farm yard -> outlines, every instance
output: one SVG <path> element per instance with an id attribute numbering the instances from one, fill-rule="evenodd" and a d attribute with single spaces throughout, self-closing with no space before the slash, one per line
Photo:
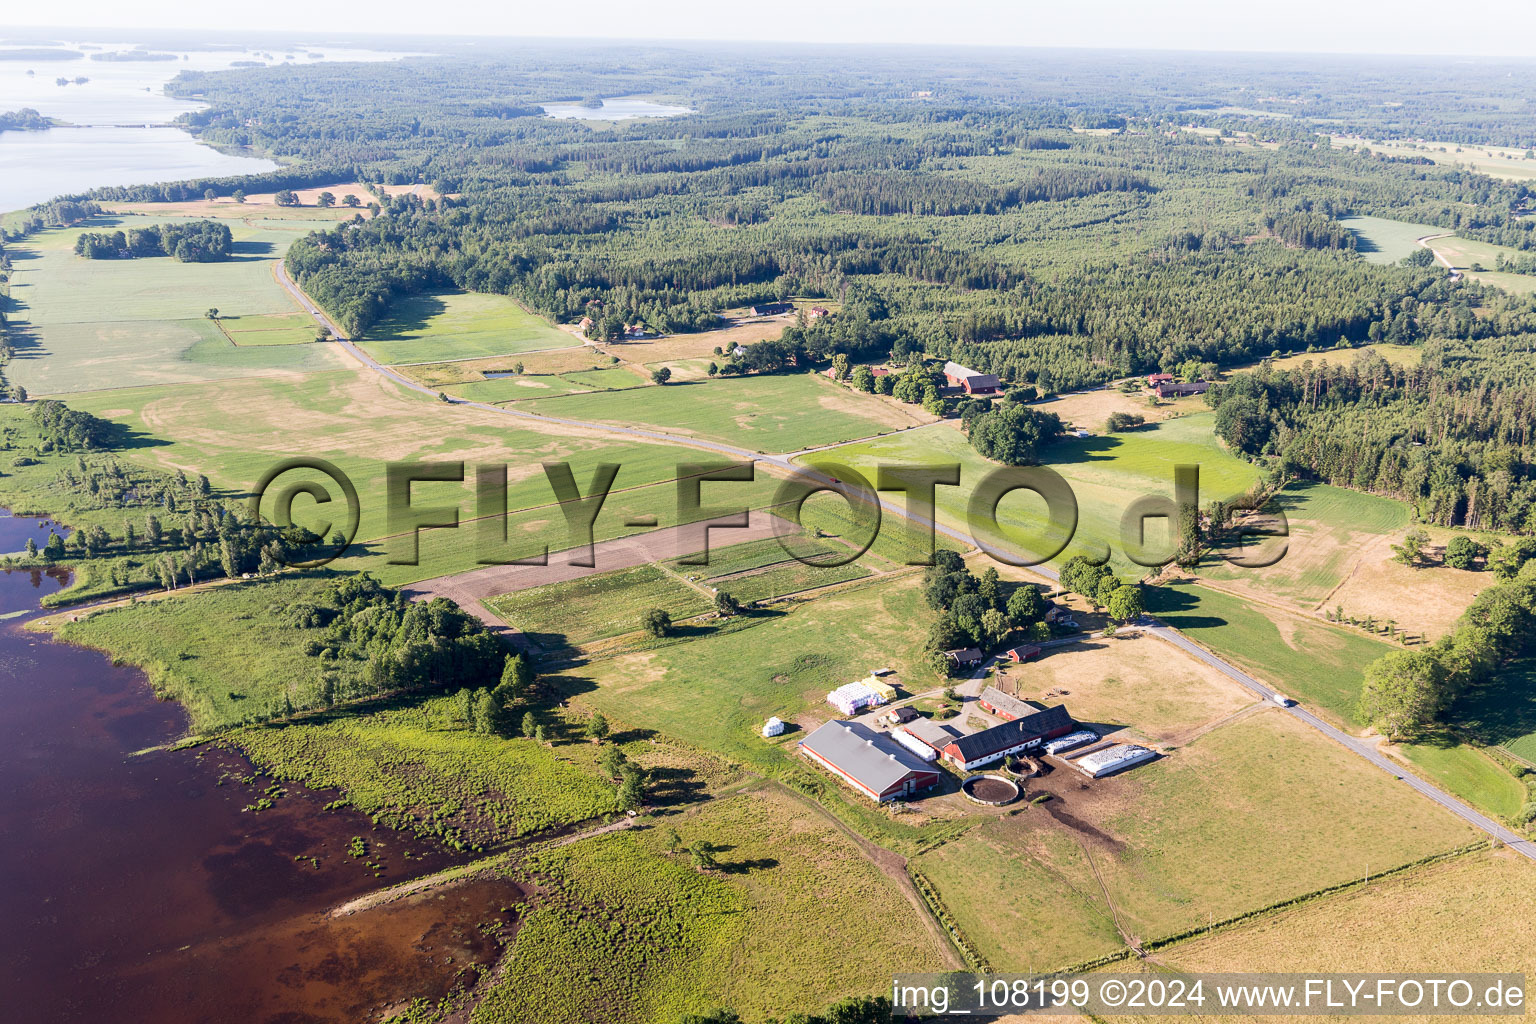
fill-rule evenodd
<path id="1" fill-rule="evenodd" d="M 579 336 L 557 329 L 505 296 L 476 293 L 440 292 L 408 296 L 393 303 L 385 315 L 357 341 L 358 347 L 383 364 L 419 363 L 507 355 L 540 350 L 577 347 L 583 345 Z"/>
<path id="2" fill-rule="evenodd" d="M 1473 838 L 1472 831 L 1444 812 L 1423 807 L 1416 797 L 1298 721 L 1271 710 L 1223 724 L 1129 774 L 1088 783 L 1061 769 L 1026 785 L 1026 796 L 1053 794 L 1044 803 L 975 828 L 914 860 L 973 943 L 996 970 L 1052 970 L 1112 952 L 1131 941 L 1146 942 L 1283 901 L 1375 871 L 1459 846 Z M 1041 922 L 1046 942 L 1033 929 Z"/>

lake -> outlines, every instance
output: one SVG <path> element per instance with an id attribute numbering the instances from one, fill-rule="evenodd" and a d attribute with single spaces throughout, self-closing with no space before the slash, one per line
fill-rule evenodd
<path id="1" fill-rule="evenodd" d="M 689 107 L 662 104 L 639 97 L 612 97 L 604 99 L 601 107 L 594 108 L 575 103 L 542 103 L 546 116 L 555 118 L 612 121 L 625 120 L 643 117 L 673 117 L 694 113 Z"/>
<path id="2" fill-rule="evenodd" d="M 99 652 L 53 642 L 20 627 L 41 597 L 67 586 L 68 570 L 0 570 L 0 728 L 0 975 L 5 1020 L 93 1024 L 193 1024 L 204 1021 L 354 1024 L 420 997 L 436 1000 L 450 992 L 461 969 L 494 965 L 502 945 L 481 927 L 500 921 L 506 939 L 515 931 L 516 916 L 502 910 L 525 896 L 511 881 L 485 877 L 334 919 L 324 911 L 361 894 L 462 861 L 436 844 L 379 826 L 352 808 L 324 809 L 337 795 L 288 784 L 269 810 L 247 810 L 273 785 L 235 751 L 215 746 L 134 754 L 182 735 L 187 723 L 179 705 L 156 700 L 139 670 L 115 665 Z M 47 521 L 11 517 L 0 509 L 0 551 L 20 550 L 28 537 L 47 539 Z M 368 842 L 366 858 L 348 854 L 353 835 Z"/>
<path id="3" fill-rule="evenodd" d="M 75 60 L 0 60 L 0 112 L 31 108 L 73 126 L 37 132 L 0 132 L 0 212 L 18 209 L 58 196 L 110 185 L 146 184 L 192 177 L 249 174 L 275 169 L 278 165 L 262 158 L 226 155 L 199 143 L 188 133 L 164 126 L 181 114 L 201 107 L 198 102 L 164 95 L 163 86 L 183 70 L 220 70 L 244 61 L 305 64 L 321 60 L 372 61 L 397 59 L 408 54 L 343 48 L 297 49 L 291 54 L 252 50 L 176 51 L 174 61 L 105 61 L 88 59 L 90 53 L 132 50 L 131 44 L 66 43 L 65 48 L 92 45 L 101 47 Z M 55 84 L 60 77 L 69 79 L 67 86 Z M 89 79 L 81 85 L 73 82 L 78 76 Z M 0 57 L 15 47 L 0 47 Z"/>

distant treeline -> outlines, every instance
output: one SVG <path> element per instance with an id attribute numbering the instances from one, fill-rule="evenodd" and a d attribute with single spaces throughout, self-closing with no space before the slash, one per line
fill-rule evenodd
<path id="1" fill-rule="evenodd" d="M 43 130 L 51 127 L 51 121 L 32 108 L 23 108 L 19 110 L 0 114 L 0 131 L 17 130 Z"/>
<path id="2" fill-rule="evenodd" d="M 233 243 L 232 234 L 227 225 L 217 221 L 200 220 L 188 223 L 172 223 L 108 232 L 85 232 L 78 237 L 74 248 L 75 254 L 91 259 L 139 258 L 169 256 L 181 262 L 214 262 L 229 259 Z"/>

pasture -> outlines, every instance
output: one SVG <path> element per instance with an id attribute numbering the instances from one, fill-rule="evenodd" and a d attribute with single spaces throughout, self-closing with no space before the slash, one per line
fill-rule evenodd
<path id="1" fill-rule="evenodd" d="M 815 375 L 797 374 L 744 377 L 646 387 L 609 394 L 587 394 L 539 399 L 527 405 L 531 411 L 547 415 L 608 422 L 692 436 L 718 438 L 763 452 L 785 452 L 867 436 L 911 425 L 914 421 L 886 402 L 845 389 Z M 608 387 L 628 376 L 627 384 L 640 383 L 634 375 L 618 369 L 563 376 Z"/>
<path id="2" fill-rule="evenodd" d="M 1244 546 L 1229 545 L 1204 557 L 1198 569 L 1201 576 L 1220 583 L 1223 588 L 1269 600 L 1278 600 L 1298 609 L 1311 612 L 1330 600 L 1336 589 L 1365 562 L 1376 563 L 1390 558 L 1389 542 L 1398 542 L 1411 517 L 1408 506 L 1400 501 L 1322 484 L 1303 481 L 1292 484 L 1273 498 L 1262 515 L 1253 518 L 1269 525 L 1283 515 L 1288 534 L 1286 538 L 1254 537 Z M 1284 551 L 1275 564 L 1252 568 L 1230 564 L 1225 557 L 1267 561 Z"/>
<path id="3" fill-rule="evenodd" d="M 1158 618 L 1309 707 L 1350 726 L 1359 725 L 1356 708 L 1365 666 L 1396 647 L 1353 630 L 1331 626 L 1312 617 L 1290 614 L 1273 607 L 1255 608 L 1250 601 L 1204 587 L 1183 585 L 1147 588 L 1146 609 Z"/>
<path id="4" fill-rule="evenodd" d="M 655 730 L 740 763 L 766 768 L 781 767 L 792 749 L 763 741 L 758 731 L 770 715 L 810 728 L 834 714 L 823 698 L 835 686 L 867 676 L 874 667 L 892 667 L 914 693 L 943 685 L 922 657 L 923 632 L 930 614 L 922 600 L 916 575 L 830 595 L 785 609 L 742 616 L 718 628 L 700 629 L 684 642 L 662 643 L 571 669 L 564 681 L 583 701 L 630 725 Z"/>
<path id="5" fill-rule="evenodd" d="M 916 866 L 931 877 L 964 931 L 998 970 L 1049 970 L 1111 951 L 1129 940 L 1144 942 L 1258 909 L 1383 869 L 1462 845 L 1475 837 L 1471 829 L 1301 723 L 1273 709 L 1214 728 L 1158 760 L 1121 775 L 1089 782 L 1051 777 L 1026 789 L 1056 792 L 1050 801 L 975 829 L 916 860 Z M 1040 942 L 1035 928 L 1045 927 L 1049 942 Z"/>
<path id="6" fill-rule="evenodd" d="M 235 257 L 221 263 L 180 263 L 168 258 L 89 260 L 73 255 L 74 241 L 83 230 L 128 230 L 139 218 L 100 218 L 80 227 L 41 232 L 9 247 L 15 266 L 7 314 L 14 326 L 16 354 L 6 375 L 38 395 L 309 371 L 337 366 L 341 353 L 327 345 L 237 345 L 204 315 L 213 306 L 224 316 L 259 322 L 300 312 L 272 275 L 273 265 L 294 235 L 261 227 L 234 224 Z M 303 340 L 313 340 L 312 326 Z"/>
<path id="7" fill-rule="evenodd" d="M 529 1020 L 576 1024 L 597 1020 L 628 1024 L 664 1020 L 729 1005 L 753 1021 L 792 1012 L 817 1012 L 841 996 L 873 993 L 888 985 L 892 963 L 913 971 L 938 971 L 952 964 L 941 941 L 903 897 L 902 889 L 820 810 L 775 786 L 743 792 L 665 819 L 665 825 L 624 831 L 536 854 L 523 865 L 545 892 L 526 918 L 489 994 L 474 1016 L 487 1024 Z M 703 873 L 691 866 L 687 847 L 710 843 L 719 867 Z M 777 956 L 784 949 L 795 950 L 791 964 Z M 672 832 L 682 850 L 670 850 Z"/>
<path id="8" fill-rule="evenodd" d="M 662 608 L 676 621 L 711 610 L 712 600 L 673 573 L 652 563 L 504 594 L 484 602 L 496 615 L 521 632 L 527 633 L 542 647 L 572 646 L 641 629 L 641 615 L 653 608 Z"/>
<path id="9" fill-rule="evenodd" d="M 1145 495 L 1172 496 L 1175 465 L 1197 465 L 1200 469 L 1200 502 L 1241 495 L 1257 480 L 1259 471 L 1224 451 L 1211 432 L 1212 414 L 1202 411 L 1123 434 L 1061 439 L 1043 452 L 1043 462 L 1066 478 L 1076 497 L 1078 519 L 1072 540 L 1055 561 L 1077 554 L 1109 551 L 1116 571 L 1139 571 L 1126 557 L 1121 537 L 1121 516 L 1133 501 Z M 998 467 L 976 454 L 955 424 L 947 423 L 844 446 L 797 460 L 815 466 L 844 463 L 872 480 L 878 463 L 960 463 L 961 485 L 937 488 L 937 517 L 952 528 L 967 529 L 966 503 L 977 482 Z M 1065 533 L 1061 525 L 1045 523 L 1045 502 L 1028 492 L 1016 492 L 1002 499 L 996 514 L 1014 552 L 1042 552 L 1060 542 Z M 1156 546 L 1166 543 L 1166 520 L 1147 521 L 1147 545 Z"/>
<path id="10" fill-rule="evenodd" d="M 1267 971 L 1306 972 L 1431 972 L 1453 962 L 1459 971 L 1536 973 L 1536 937 L 1531 924 L 1536 906 L 1536 868 L 1524 858 L 1503 850 L 1476 853 L 1418 867 L 1250 920 L 1157 950 L 1159 965 L 1177 973 Z"/>
<path id="11" fill-rule="evenodd" d="M 1441 166 L 1463 166 L 1493 177 L 1499 177 L 1517 181 L 1536 178 L 1536 161 L 1526 156 L 1526 151 L 1518 148 L 1431 141 L 1425 142 L 1401 140 L 1370 140 L 1368 149 L 1394 156 L 1426 157 Z M 1335 137 L 1335 142 L 1350 145 L 1362 145 L 1367 141 L 1354 137 Z"/>
<path id="12" fill-rule="evenodd" d="M 1275 370 L 1290 370 L 1299 369 L 1309 362 L 1315 366 L 1329 364 L 1345 367 L 1368 353 L 1376 355 L 1397 366 L 1410 367 L 1419 365 L 1422 360 L 1423 350 L 1419 346 L 1382 343 L 1376 343 L 1353 348 L 1340 348 L 1315 352 L 1294 353 L 1265 361 Z"/>
<path id="13" fill-rule="evenodd" d="M 1467 272 L 1470 277 L 1482 283 L 1497 287 L 1515 294 L 1536 294 L 1536 275 L 1524 275 L 1495 271 L 1497 256 L 1502 253 L 1506 258 L 1522 255 L 1519 250 L 1451 235 L 1431 240 L 1430 246 L 1456 268 Z"/>
<path id="14" fill-rule="evenodd" d="M 1357 249 L 1368 262 L 1385 264 L 1398 262 L 1420 248 L 1417 239 L 1431 235 L 1444 234 L 1448 229 L 1434 225 L 1401 221 L 1372 216 L 1340 218 L 1340 224 L 1352 231 L 1357 236 Z"/>
<path id="15" fill-rule="evenodd" d="M 303 344 L 316 342 L 317 328 L 315 321 L 309 314 L 301 312 L 247 316 L 223 316 L 222 311 L 217 323 L 235 344 L 240 346 Z"/>
<path id="16" fill-rule="evenodd" d="M 130 433 L 131 458 L 157 468 L 207 474 L 216 489 L 242 496 L 278 461 L 298 454 L 330 460 L 351 477 L 360 493 L 361 521 L 355 544 L 337 567 L 373 570 L 393 586 L 472 568 L 480 556 L 528 557 L 547 545 L 558 551 L 570 545 L 565 520 L 540 462 L 569 459 L 581 488 L 588 488 L 596 462 L 618 462 L 622 467 L 594 527 L 599 540 L 630 533 L 626 521 L 650 514 L 665 524 L 677 516 L 677 465 L 698 455 L 660 444 L 618 442 L 610 435 L 540 423 L 535 430 L 497 412 L 444 405 L 356 365 L 349 369 L 281 380 L 267 377 L 96 392 L 71 396 L 71 404 L 124 424 Z M 422 531 L 418 565 L 388 564 L 391 532 L 385 501 L 385 463 L 392 460 L 466 461 L 466 482 L 421 483 L 412 489 L 415 506 L 458 504 L 463 528 Z M 480 551 L 478 532 L 468 521 L 476 515 L 474 464 L 499 463 L 508 465 L 508 549 Z M 761 473 L 756 483 L 715 484 L 705 488 L 706 504 L 722 501 L 757 507 L 769 500 L 773 482 Z M 338 512 L 303 499 L 295 505 L 295 520 L 314 529 L 337 520 Z"/>
<path id="17" fill-rule="evenodd" d="M 528 351 L 577 347 L 583 344 L 578 336 L 556 328 L 523 309 L 507 296 L 478 293 L 447 292 L 413 295 L 395 301 L 384 316 L 357 341 L 359 347 L 383 364 L 417 363 L 515 354 Z"/>

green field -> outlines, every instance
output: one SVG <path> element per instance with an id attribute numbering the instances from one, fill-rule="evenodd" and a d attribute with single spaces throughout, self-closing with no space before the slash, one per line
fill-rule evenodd
<path id="1" fill-rule="evenodd" d="M 821 813 L 775 787 L 728 797 L 650 828 L 634 829 L 533 856 L 524 867 L 541 886 L 541 897 L 523 924 L 493 988 L 472 1017 L 477 1024 L 510 1024 L 515 1021 L 581 1024 L 598 1020 L 620 1024 L 677 1020 L 682 1014 L 730 1005 L 751 1021 L 819 1010 L 839 997 L 882 991 L 893 969 L 934 972 L 947 966 L 936 939 L 891 880 Z M 690 865 L 687 852 L 668 852 L 668 827 L 684 847 L 704 841 L 716 846 L 719 868 L 702 874 Z"/>
<path id="2" fill-rule="evenodd" d="M 1165 586 L 1146 590 L 1147 611 L 1312 709 L 1354 730 L 1364 726 L 1356 710 L 1365 666 L 1396 647 L 1354 631 L 1330 626 L 1314 618 L 1267 608 L 1256 608 L 1237 597 L 1196 586 Z M 1470 747 L 1451 743 L 1445 745 L 1405 744 L 1398 748 L 1405 758 L 1448 791 L 1493 814 L 1507 815 L 1518 809 L 1521 787 L 1499 767 Z"/>
<path id="3" fill-rule="evenodd" d="M 679 560 L 668 563 L 676 572 L 705 581 L 708 585 L 729 593 L 742 602 L 753 602 L 866 577 L 871 574 L 870 568 L 860 560 L 837 566 L 810 565 L 792 556 L 777 539 L 767 539 L 711 550 L 709 566 L 684 565 Z M 819 545 L 817 550 L 839 553 L 842 546 L 835 543 Z"/>
<path id="4" fill-rule="evenodd" d="M 1356 708 L 1365 666 L 1395 648 L 1363 634 L 1331 626 L 1313 618 L 1291 615 L 1273 608 L 1257 608 L 1238 598 L 1199 586 L 1165 586 L 1146 589 L 1146 610 L 1193 639 L 1254 673 L 1257 677 L 1311 708 L 1350 725 L 1359 725 Z"/>
<path id="5" fill-rule="evenodd" d="M 1447 737 L 1437 742 L 1398 745 L 1396 749 L 1423 774 L 1448 791 L 1487 813 L 1508 818 L 1516 816 L 1527 799 L 1525 786 L 1497 763 L 1474 749 Z"/>
<path id="6" fill-rule="evenodd" d="M 1079 516 L 1073 540 L 1055 561 L 1080 553 L 1110 550 L 1114 565 L 1122 572 L 1136 569 L 1125 557 L 1120 528 L 1124 510 L 1141 495 L 1173 495 L 1174 466 L 1181 464 L 1200 466 L 1200 503 L 1242 495 L 1258 478 L 1258 470 L 1224 451 L 1211 433 L 1212 415 L 1198 412 L 1126 435 L 1063 439 L 1045 450 L 1043 462 L 1066 478 L 1075 493 Z M 960 431 L 947 423 L 808 455 L 802 461 L 812 465 L 846 464 L 872 480 L 878 462 L 918 464 L 960 463 L 961 485 L 937 488 L 938 518 L 951 527 L 966 530 L 966 503 L 976 482 L 998 467 L 976 454 Z M 1018 551 L 1041 551 L 1049 540 L 1063 537 L 1060 528 L 1048 528 L 1044 522 L 1044 502 L 1025 491 L 1004 497 L 998 508 L 998 520 L 1009 533 L 1010 547 Z M 1167 536 L 1163 520 L 1150 520 L 1147 525 L 1148 544 L 1157 545 Z"/>
<path id="7" fill-rule="evenodd" d="M 221 313 L 219 323 L 237 346 L 305 344 L 316 342 L 316 325 L 312 317 L 305 313 L 226 317 Z"/>
<path id="8" fill-rule="evenodd" d="M 82 230 L 126 229 L 143 223 L 162 223 L 174 218 L 101 217 L 75 228 L 43 231 L 11 246 L 16 261 L 7 316 L 14 325 L 16 355 L 6 369 L 7 377 L 40 395 L 322 369 L 337 366 L 341 355 L 334 347 L 291 344 L 234 344 L 203 314 L 216 306 L 230 325 L 298 312 L 296 304 L 273 278 L 273 267 L 296 233 L 232 223 L 236 255 L 218 263 L 181 263 L 171 259 L 89 260 L 73 255 L 73 243 Z M 313 341 L 312 327 L 303 336 L 284 337 L 285 341 Z"/>
<path id="9" fill-rule="evenodd" d="M 836 592 L 785 611 L 759 612 L 689 639 L 599 661 L 570 671 L 567 681 L 582 693 L 581 699 L 630 724 L 659 731 L 741 763 L 770 767 L 783 764 L 781 745 L 763 740 L 758 730 L 769 715 L 790 721 L 809 709 L 830 717 L 824 694 L 839 685 L 867 676 L 874 667 L 892 667 L 914 693 L 939 687 L 942 682 L 922 658 L 923 628 L 929 617 L 915 576 L 845 592 Z"/>
<path id="10" fill-rule="evenodd" d="M 557 551 L 570 546 L 566 523 L 540 462 L 569 459 L 581 488 L 588 488 L 596 462 L 618 462 L 622 467 L 594 527 L 599 540 L 633 532 L 625 521 L 650 514 L 670 526 L 677 516 L 677 465 L 702 456 L 659 444 L 617 441 L 604 435 L 531 428 L 497 412 L 442 404 L 355 366 L 349 370 L 282 379 L 269 377 L 98 392 L 73 396 L 71 404 L 124 424 L 131 436 L 132 458 L 159 469 L 205 473 L 216 487 L 233 495 L 246 494 L 275 463 L 297 454 L 328 459 L 349 475 L 360 493 L 361 523 L 354 546 L 337 568 L 375 570 L 384 582 L 395 585 L 473 568 L 481 556 L 477 529 L 467 524 L 456 530 L 422 531 L 418 565 L 389 564 L 390 525 L 385 504 L 386 461 L 467 461 L 466 483 L 420 483 L 412 489 L 414 506 L 458 503 L 464 521 L 475 515 L 474 464 L 507 464 L 510 550 L 494 553 L 510 558 L 531 556 L 547 545 Z M 761 473 L 757 482 L 706 485 L 705 504 L 729 503 L 757 507 L 768 501 L 776 483 Z M 295 503 L 295 520 L 315 528 L 338 521 L 340 511 L 303 500 Z"/>
<path id="11" fill-rule="evenodd" d="M 1432 225 L 1400 221 L 1371 216 L 1340 218 L 1340 223 L 1357 235 L 1357 249 L 1369 263 L 1396 263 L 1420 248 L 1417 239 L 1427 235 L 1444 234 L 1448 229 Z"/>
<path id="12" fill-rule="evenodd" d="M 572 334 L 558 330 L 504 296 L 479 293 L 448 292 L 410 296 L 396 301 L 382 319 L 368 330 L 358 346 L 381 363 L 392 364 L 461 359 L 579 346 L 582 340 Z"/>
<path id="13" fill-rule="evenodd" d="M 317 661 L 302 652 L 303 642 L 315 632 L 287 624 L 273 610 L 316 599 L 326 586 L 326 573 L 311 576 L 251 581 L 224 586 L 183 599 L 167 599 L 135 603 L 65 623 L 59 635 L 67 641 L 110 651 L 114 657 L 143 667 L 155 692 L 177 699 L 187 711 L 194 731 L 212 730 L 235 724 L 264 710 L 290 686 L 314 679 Z"/>
<path id="14" fill-rule="evenodd" d="M 1114 925 L 1136 941 L 1153 940 L 1263 907 L 1463 844 L 1475 838 L 1471 829 L 1291 717 L 1271 712 L 1223 725 L 1157 761 L 1065 796 L 1055 817 L 1042 807 L 981 827 L 916 860 L 919 868 L 930 875 L 967 936 L 998 970 L 1047 970 L 1101 955 L 1120 946 Z"/>
<path id="15" fill-rule="evenodd" d="M 528 408 L 547 415 L 609 422 L 688 435 L 719 438 L 764 452 L 784 452 L 871 435 L 898 425 L 889 406 L 874 398 L 857 394 L 814 375 L 754 376 L 638 388 L 611 394 L 585 394 L 540 399 Z M 641 380 L 627 370 L 609 370 L 562 375 L 571 380 L 617 382 L 616 373 L 627 376 L 631 385 Z"/>
<path id="16" fill-rule="evenodd" d="M 1289 537 L 1285 540 L 1265 539 L 1255 545 L 1257 554 L 1277 552 L 1281 543 L 1285 544 L 1285 556 L 1272 565 L 1256 568 L 1235 567 L 1218 555 L 1244 556 L 1233 547 L 1205 557 L 1199 567 L 1200 574 L 1213 580 L 1237 582 L 1259 594 L 1286 600 L 1309 610 L 1325 600 L 1343 580 L 1367 541 L 1406 528 L 1411 516 L 1407 505 L 1395 500 L 1330 486 L 1302 481 L 1292 484 L 1273 498 L 1267 509 L 1285 515 Z"/>
<path id="17" fill-rule="evenodd" d="M 572 646 L 641 629 L 641 615 L 653 608 L 663 608 L 677 621 L 710 610 L 712 603 L 704 594 L 657 565 L 647 564 L 509 593 L 484 602 L 494 613 L 515 628 L 530 635 L 542 648 Z"/>
<path id="18" fill-rule="evenodd" d="M 1495 271 L 1497 256 L 1502 253 L 1506 258 L 1523 255 L 1519 250 L 1455 236 L 1447 236 L 1433 240 L 1430 245 L 1456 268 L 1466 271 L 1475 280 L 1517 294 L 1536 294 L 1536 275 L 1526 275 Z M 1486 269 L 1473 271 L 1474 264 Z"/>

